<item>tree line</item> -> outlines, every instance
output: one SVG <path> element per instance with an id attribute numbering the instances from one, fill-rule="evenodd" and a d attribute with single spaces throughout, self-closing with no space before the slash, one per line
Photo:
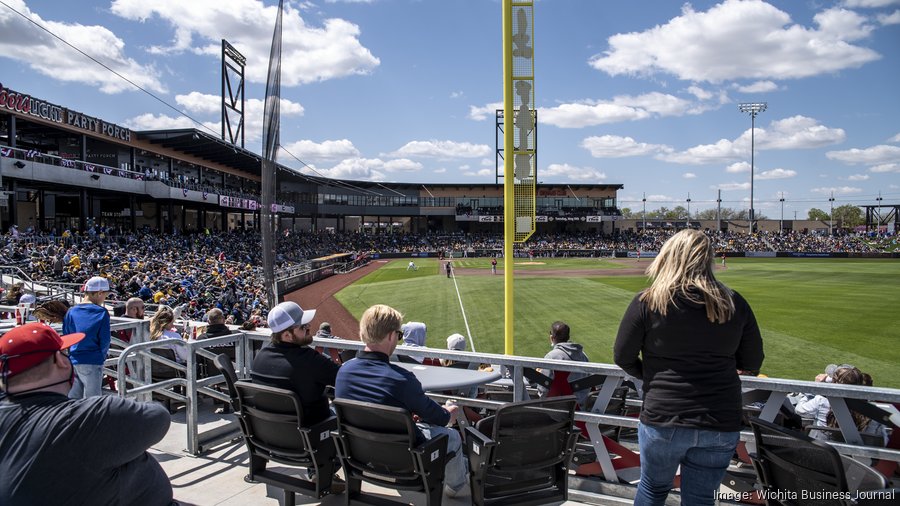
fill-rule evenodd
<path id="1" fill-rule="evenodd" d="M 663 206 L 646 212 L 646 219 L 662 219 L 677 220 L 681 219 L 706 220 L 717 220 L 717 210 L 713 208 L 695 211 L 688 214 L 688 210 L 682 205 L 671 208 Z M 834 220 L 844 227 L 853 227 L 865 224 L 865 218 L 861 208 L 850 203 L 833 208 Z M 719 215 L 722 220 L 749 220 L 749 210 L 745 209 L 738 210 L 726 207 L 720 209 Z M 810 220 L 829 221 L 833 218 L 828 212 L 815 208 L 811 208 L 806 219 Z M 629 208 L 623 208 L 621 211 L 624 219 L 644 219 L 643 213 L 639 210 L 635 211 Z M 756 219 L 761 220 L 771 219 L 757 211 Z"/>

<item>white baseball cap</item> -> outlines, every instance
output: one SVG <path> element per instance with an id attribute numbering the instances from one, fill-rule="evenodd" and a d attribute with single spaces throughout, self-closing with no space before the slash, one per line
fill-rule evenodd
<path id="1" fill-rule="evenodd" d="M 106 278 L 99 276 L 94 276 L 87 280 L 83 286 L 82 289 L 83 292 L 102 292 L 100 291 L 111 292 L 109 282 Z"/>
<path id="2" fill-rule="evenodd" d="M 23 294 L 19 300 L 19 304 L 34 304 L 36 301 L 36 297 L 32 294 Z"/>
<path id="3" fill-rule="evenodd" d="M 458 333 L 454 333 L 447 338 L 447 346 L 448 350 L 453 350 L 464 351 L 466 347 L 466 340 L 464 336 Z"/>
<path id="4" fill-rule="evenodd" d="M 313 320 L 316 310 L 303 310 L 296 302 L 282 302 L 275 306 L 268 314 L 267 319 L 267 323 L 272 332 L 280 332 L 294 326 L 307 324 Z"/>

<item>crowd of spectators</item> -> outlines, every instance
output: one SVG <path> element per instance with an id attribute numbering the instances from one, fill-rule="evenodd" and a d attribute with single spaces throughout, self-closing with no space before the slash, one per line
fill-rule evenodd
<path id="1" fill-rule="evenodd" d="M 234 324 L 263 323 L 267 312 L 262 274 L 258 232 L 252 230 L 210 231 L 188 234 L 161 234 L 153 232 L 128 232 L 92 228 L 83 234 L 40 235 L 12 232 L 0 239 L 0 265 L 18 265 L 34 282 L 64 282 L 79 284 L 97 274 L 109 278 L 121 301 L 135 295 L 150 303 L 183 306 L 183 317 L 200 319 L 211 307 L 219 307 Z M 340 252 L 348 252 L 474 254 L 503 250 L 502 235 L 485 233 L 405 234 L 379 234 L 316 232 L 288 232 L 278 236 L 276 269 L 301 266 L 307 260 Z M 735 232 L 709 232 L 718 253 L 750 251 L 840 252 L 878 252 L 896 246 L 896 237 L 874 237 L 861 233 L 843 233 L 832 235 L 786 231 L 781 233 L 761 231 L 754 234 Z M 521 255 L 564 256 L 574 252 L 656 251 L 675 232 L 664 228 L 641 231 L 619 231 L 613 235 L 600 235 L 590 232 L 535 234 L 527 243 L 517 246 Z"/>

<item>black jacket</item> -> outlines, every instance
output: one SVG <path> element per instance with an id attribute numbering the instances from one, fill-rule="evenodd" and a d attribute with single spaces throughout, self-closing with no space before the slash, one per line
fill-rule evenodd
<path id="1" fill-rule="evenodd" d="M 251 375 L 253 382 L 294 391 L 299 396 L 304 413 L 303 425 L 308 427 L 325 419 L 330 415 L 327 398 L 324 392 L 326 386 L 334 386 L 339 366 L 312 348 L 288 343 L 276 343 L 262 348 L 253 361 Z"/>
<path id="2" fill-rule="evenodd" d="M 707 319 L 705 306 L 691 303 L 676 296 L 676 304 L 669 307 L 665 317 L 653 312 L 636 296 L 627 309 L 619 328 L 614 348 L 614 362 L 631 375 L 643 380 L 644 400 L 640 421 L 653 425 L 672 425 L 722 431 L 738 431 L 741 427 L 741 384 L 736 369 L 759 371 L 764 357 L 761 335 L 750 305 L 736 292 L 732 292 L 736 311 L 730 321 L 720 324 L 711 322 Z"/>

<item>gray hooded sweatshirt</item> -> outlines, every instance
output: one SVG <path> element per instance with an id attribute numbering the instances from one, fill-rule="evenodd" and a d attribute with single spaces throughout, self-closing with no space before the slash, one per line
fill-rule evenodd
<path id="1" fill-rule="evenodd" d="M 556 343 L 551 350 L 545 355 L 544 359 L 565 360 L 584 362 L 589 362 L 589 359 L 583 351 L 582 345 L 570 342 Z M 586 402 L 589 395 L 589 389 L 584 389 L 574 393 L 582 410 L 587 409 Z M 568 377 L 568 382 L 571 382 L 584 377 L 588 374 L 577 372 L 571 372 Z M 553 378 L 553 370 L 543 371 Z M 546 394 L 546 389 L 538 387 L 542 395 Z"/>

